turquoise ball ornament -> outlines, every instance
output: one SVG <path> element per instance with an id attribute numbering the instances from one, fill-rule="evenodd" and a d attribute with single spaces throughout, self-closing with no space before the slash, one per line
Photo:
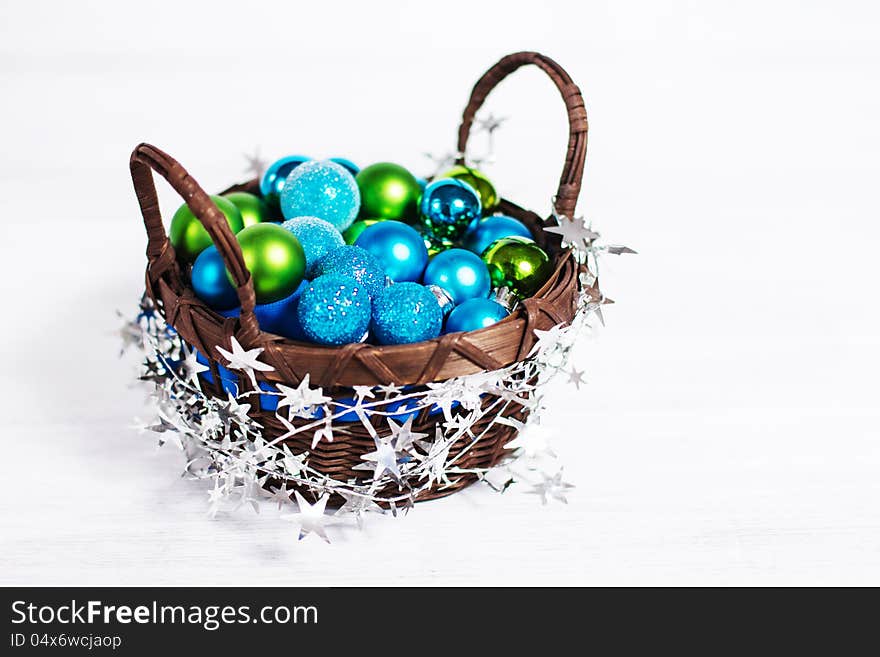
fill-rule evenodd
<path id="1" fill-rule="evenodd" d="M 216 247 L 212 245 L 198 255 L 193 266 L 191 274 L 191 283 L 196 296 L 214 310 L 221 311 L 233 308 L 240 303 L 235 289 L 228 279 L 224 262 Z"/>
<path id="2" fill-rule="evenodd" d="M 334 157 L 329 160 L 340 165 L 348 171 L 352 176 L 356 176 L 360 171 L 360 167 L 350 160 L 344 158 L 338 157 Z"/>
<path id="3" fill-rule="evenodd" d="M 386 284 L 386 275 L 379 261 L 370 253 L 364 249 L 353 245 L 343 245 L 331 251 L 320 259 L 313 270 L 315 278 L 330 274 L 339 274 L 353 278 L 362 285 L 370 297 L 374 297 L 384 289 Z"/>
<path id="4" fill-rule="evenodd" d="M 306 260 L 306 267 L 305 274 L 306 278 L 314 278 L 314 270 L 318 260 L 325 255 L 336 248 L 345 244 L 342 234 L 331 223 L 316 217 L 297 217 L 288 220 L 281 224 L 283 228 L 291 232 L 298 240 L 304 251 Z"/>
<path id="5" fill-rule="evenodd" d="M 326 345 L 341 345 L 363 341 L 366 336 L 369 328 L 371 316 L 371 303 L 370 298 L 364 286 L 351 277 L 337 274 L 328 274 L 313 280 L 302 294 L 296 310 L 296 317 L 306 338 L 313 342 Z"/>
<path id="6" fill-rule="evenodd" d="M 387 345 L 405 344 L 436 338 L 440 333 L 443 317 L 438 300 L 432 292 L 424 286 L 413 282 L 404 282 L 388 286 L 373 302 L 371 328 L 375 338 L 380 344 Z"/>
<path id="7" fill-rule="evenodd" d="M 490 299 L 480 298 L 474 298 L 466 301 L 454 308 L 448 316 L 444 332 L 449 333 L 478 330 L 492 325 L 500 321 L 509 315 L 508 310 L 500 304 Z"/>
<path id="8" fill-rule="evenodd" d="M 421 221 L 431 235 L 445 241 L 455 241 L 464 233 L 472 221 L 481 217 L 482 208 L 479 195 L 468 183 L 455 179 L 442 179 L 430 183 L 425 189 L 421 197 L 420 208 Z"/>
<path id="9" fill-rule="evenodd" d="M 376 257 L 383 267 L 386 275 L 394 282 L 420 281 L 428 260 L 428 252 L 422 235 L 409 225 L 395 220 L 385 220 L 368 227 L 356 238 L 355 245 L 364 249 Z"/>
<path id="10" fill-rule="evenodd" d="M 294 235 L 277 224 L 271 223 L 259 223 L 240 231 L 236 236 L 240 246 L 246 267 L 251 274 L 257 303 L 262 304 L 271 303 L 284 298 L 294 292 L 304 278 L 306 262 L 305 254 L 298 240 Z M 232 279 L 227 271 L 227 276 Z"/>
<path id="11" fill-rule="evenodd" d="M 267 167 L 260 181 L 260 192 L 264 197 L 268 197 L 272 195 L 278 196 L 281 192 L 288 176 L 294 169 L 305 162 L 310 161 L 311 158 L 301 155 L 290 155 L 277 160 Z"/>
<path id="12" fill-rule="evenodd" d="M 517 236 L 532 239 L 532 235 L 528 228 L 520 220 L 504 215 L 493 215 L 472 222 L 463 236 L 461 243 L 462 247 L 480 256 L 494 241 L 502 238 Z"/>
<path id="13" fill-rule="evenodd" d="M 486 265 L 480 257 L 464 249 L 454 248 L 439 253 L 432 258 L 428 264 L 425 271 L 423 281 L 427 285 L 435 285 L 445 290 L 452 300 L 454 304 L 458 305 L 469 299 L 476 298 L 485 298 L 489 293 L 491 286 L 491 279 Z"/>
<path id="14" fill-rule="evenodd" d="M 284 183 L 280 197 L 280 208 L 285 219 L 303 216 L 315 216 L 329 222 L 339 231 L 343 231 L 350 226 L 357 216 L 360 208 L 360 192 L 353 176 L 342 166 L 334 162 L 313 160 L 300 165 L 293 170 Z"/>

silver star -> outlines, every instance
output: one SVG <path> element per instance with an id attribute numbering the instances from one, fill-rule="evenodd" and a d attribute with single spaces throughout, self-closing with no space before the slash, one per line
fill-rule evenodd
<path id="1" fill-rule="evenodd" d="M 579 217 L 571 219 L 562 215 L 556 215 L 557 226 L 550 226 L 543 229 L 546 232 L 560 235 L 562 239 L 562 246 L 570 246 L 580 250 L 590 246 L 595 239 L 600 235 L 588 228 L 584 223 L 583 218 Z"/>
<path id="2" fill-rule="evenodd" d="M 386 439 L 375 437 L 374 441 L 376 448 L 373 452 L 366 453 L 360 458 L 374 465 L 362 464 L 354 467 L 354 469 L 373 469 L 373 480 L 378 481 L 386 472 L 390 475 L 394 481 L 399 482 L 401 475 L 398 463 L 398 456 L 393 445 Z"/>
<path id="3" fill-rule="evenodd" d="M 289 476 L 298 477 L 302 474 L 305 467 L 305 462 L 308 456 L 308 451 L 298 455 L 294 455 L 290 450 L 287 444 L 282 444 L 282 451 L 283 457 L 281 460 L 283 468 Z"/>
<path id="4" fill-rule="evenodd" d="M 386 418 L 391 432 L 390 439 L 397 452 L 407 452 L 411 450 L 415 441 L 428 436 L 427 434 L 412 431 L 412 424 L 415 417 L 411 416 L 401 425 L 398 425 L 392 418 Z"/>
<path id="5" fill-rule="evenodd" d="M 504 445 L 504 449 L 517 450 L 522 450 L 522 455 L 528 459 L 533 459 L 543 455 L 556 456 L 549 447 L 548 440 L 549 432 L 543 427 L 534 423 L 526 425 L 512 418 L 499 418 L 498 423 L 513 426 L 518 430 L 517 436 L 510 442 Z"/>
<path id="6" fill-rule="evenodd" d="M 506 117 L 497 117 L 490 113 L 484 118 L 479 118 L 475 121 L 479 130 L 491 133 L 495 132 L 508 118 Z"/>
<path id="7" fill-rule="evenodd" d="M 274 367 L 258 360 L 259 355 L 263 352 L 263 348 L 257 348 L 245 351 L 233 335 L 230 339 L 232 351 L 228 351 L 218 346 L 214 348 L 228 361 L 227 368 L 245 372 L 250 378 L 254 388 L 258 388 L 254 372 L 255 370 L 263 372 L 270 371 L 274 371 Z"/>
<path id="8" fill-rule="evenodd" d="M 186 345 L 182 346 L 184 358 L 179 369 L 179 373 L 185 383 L 191 382 L 198 387 L 199 383 L 198 375 L 203 372 L 210 371 L 210 368 L 197 361 L 197 355 L 195 349 L 188 349 Z"/>
<path id="9" fill-rule="evenodd" d="M 298 519 L 300 524 L 299 539 L 300 540 L 312 533 L 322 538 L 325 542 L 330 543 L 324 527 L 326 505 L 329 498 L 329 494 L 323 494 L 314 505 L 310 505 L 297 490 L 294 493 L 299 513 L 291 517 Z"/>
<path id="10" fill-rule="evenodd" d="M 585 383 L 584 378 L 584 371 L 578 369 L 572 365 L 570 369 L 566 373 L 568 376 L 568 383 L 575 385 L 576 389 L 580 390 L 580 385 Z"/>
<path id="11" fill-rule="evenodd" d="M 293 491 L 287 488 L 287 485 L 285 481 L 280 488 L 274 490 L 271 495 L 271 499 L 277 503 L 279 511 L 284 507 L 291 503 L 290 496 Z"/>
<path id="12" fill-rule="evenodd" d="M 555 499 L 567 504 L 566 491 L 575 487 L 573 485 L 562 481 L 562 470 L 560 469 L 554 476 L 550 477 L 542 472 L 543 482 L 534 485 L 532 490 L 527 492 L 533 494 L 537 494 L 541 496 L 542 504 L 546 505 L 549 498 Z"/>
<path id="13" fill-rule="evenodd" d="M 531 356 L 535 354 L 558 346 L 562 340 L 564 333 L 565 326 L 562 324 L 557 324 L 548 330 L 534 329 L 534 333 L 537 338 L 537 341 L 527 356 Z"/>
<path id="14" fill-rule="evenodd" d="M 364 520 L 363 516 L 368 512 L 384 513 L 383 509 L 377 505 L 373 499 L 368 495 L 339 488 L 336 492 L 347 501 L 337 510 L 336 515 L 352 514 L 355 518 L 359 529 L 363 529 Z"/>
<path id="15" fill-rule="evenodd" d="M 428 452 L 422 462 L 427 466 L 421 478 L 427 478 L 427 482 L 430 487 L 434 482 L 441 483 L 450 483 L 445 468 L 448 455 L 454 441 L 447 441 L 444 437 L 441 429 L 438 425 L 435 430 L 435 438 L 428 448 Z M 423 445 L 425 441 L 421 441 Z"/>
<path id="16" fill-rule="evenodd" d="M 227 497 L 227 491 L 225 487 L 220 485 L 219 477 L 214 477 L 214 488 L 208 492 L 210 504 L 208 514 L 213 518 L 215 517 L 223 500 Z"/>
<path id="17" fill-rule="evenodd" d="M 329 402 L 331 398 L 324 395 L 321 387 L 311 389 L 309 383 L 310 374 L 307 373 L 298 386 L 293 388 L 279 384 L 275 386 L 283 395 L 277 405 L 279 409 L 286 406 L 289 410 L 289 419 L 294 416 L 303 417 L 311 417 L 316 406 Z"/>
<path id="18" fill-rule="evenodd" d="M 255 178 L 260 179 L 262 176 L 267 164 L 265 160 L 261 157 L 259 148 L 255 148 L 253 156 L 245 154 L 244 156 L 247 161 L 247 165 L 244 173 L 252 173 Z"/>

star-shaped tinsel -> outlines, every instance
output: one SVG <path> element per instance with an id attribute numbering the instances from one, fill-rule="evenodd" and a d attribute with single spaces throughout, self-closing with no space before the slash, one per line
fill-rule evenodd
<path id="1" fill-rule="evenodd" d="M 557 222 L 557 226 L 549 226 L 542 229 L 546 232 L 562 236 L 562 244 L 565 248 L 569 246 L 579 250 L 583 250 L 589 247 L 600 235 L 585 225 L 583 218 L 577 217 L 572 219 L 562 215 L 555 215 Z"/>
<path id="2" fill-rule="evenodd" d="M 552 476 L 542 473 L 542 481 L 534 485 L 532 490 L 527 492 L 541 496 L 542 504 L 547 505 L 548 499 L 552 498 L 567 504 L 566 491 L 575 487 L 572 484 L 562 481 L 562 469 Z"/>
<path id="3" fill-rule="evenodd" d="M 251 174 L 258 179 L 262 178 L 262 176 L 266 168 L 266 161 L 261 156 L 259 148 L 255 148 L 253 155 L 244 154 L 247 164 L 245 171 L 246 174 Z"/>
<path id="4" fill-rule="evenodd" d="M 325 396 L 322 388 L 311 388 L 309 383 L 310 375 L 307 373 L 298 386 L 293 388 L 280 384 L 275 385 L 283 395 L 278 402 L 278 409 L 288 407 L 289 418 L 295 417 L 311 417 L 316 407 L 331 401 L 332 398 Z"/>
<path id="5" fill-rule="evenodd" d="M 575 385 L 576 389 L 580 389 L 581 384 L 585 384 L 584 377 L 584 370 L 579 370 L 574 366 L 572 365 L 569 370 L 565 371 L 568 377 L 568 383 Z"/>
<path id="6" fill-rule="evenodd" d="M 386 418 L 391 432 L 390 440 L 397 452 L 409 452 L 413 447 L 413 443 L 419 439 L 427 437 L 429 435 L 413 431 L 412 426 L 414 417 L 410 416 L 403 424 L 397 424 L 392 418 Z"/>
<path id="7" fill-rule="evenodd" d="M 182 347 L 182 352 L 184 357 L 179 367 L 178 374 L 185 383 L 191 383 L 196 386 L 199 386 L 199 380 L 198 375 L 203 372 L 210 371 L 210 368 L 197 361 L 197 354 L 194 349 L 190 349 L 184 344 Z"/>
<path id="8" fill-rule="evenodd" d="M 298 538 L 300 540 L 313 533 L 323 539 L 326 543 L 331 543 L 326 533 L 324 524 L 326 519 L 325 510 L 329 498 L 329 494 L 322 495 L 315 504 L 309 504 L 302 495 L 298 491 L 294 491 L 294 494 L 299 512 L 291 517 L 297 519 L 300 525 L 300 529 Z"/>
<path id="9" fill-rule="evenodd" d="M 346 500 L 344 504 L 337 510 L 336 515 L 344 515 L 349 514 L 353 515 L 359 528 L 362 529 L 364 522 L 364 515 L 369 512 L 384 513 L 383 509 L 378 506 L 370 495 L 354 491 L 340 489 L 336 492 Z"/>
<path id="10" fill-rule="evenodd" d="M 362 455 L 361 459 L 368 462 L 354 467 L 354 469 L 373 469 L 373 480 L 378 482 L 386 473 L 396 482 L 400 482 L 401 474 L 398 462 L 398 455 L 395 447 L 390 440 L 376 436 L 374 439 L 376 450 Z"/>
<path id="11" fill-rule="evenodd" d="M 267 372 L 268 371 L 274 371 L 274 367 L 258 360 L 259 355 L 263 352 L 263 348 L 257 348 L 245 351 L 235 337 L 236 336 L 230 336 L 231 352 L 219 346 L 214 348 L 228 361 L 227 368 L 245 372 L 249 377 L 254 387 L 258 388 L 255 376 L 255 371 Z"/>
<path id="12" fill-rule="evenodd" d="M 504 445 L 504 449 L 519 450 L 526 459 L 534 459 L 546 455 L 555 456 L 549 446 L 549 432 L 542 426 L 533 422 L 527 425 L 516 419 L 503 417 L 496 420 L 499 424 L 504 424 L 514 427 L 518 433 L 513 440 Z"/>

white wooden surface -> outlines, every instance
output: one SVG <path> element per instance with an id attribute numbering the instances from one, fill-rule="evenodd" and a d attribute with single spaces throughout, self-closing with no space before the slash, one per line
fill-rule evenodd
<path id="1" fill-rule="evenodd" d="M 880 454 L 877 373 L 880 369 L 877 292 L 879 123 L 877 15 L 870 2 L 586 3 L 572 16 L 558 3 L 421 3 L 383 12 L 359 2 L 314 10 L 285 3 L 235 16 L 236 3 L 220 3 L 195 27 L 201 10 L 184 3 L 155 3 L 141 13 L 107 1 L 74 7 L 65 3 L 4 3 L 0 11 L 0 226 L 0 293 L 5 308 L 0 336 L 0 482 L 0 584 L 880 584 Z M 296 540 L 294 526 L 271 508 L 209 520 L 205 485 L 179 479 L 180 455 L 126 428 L 144 412 L 140 391 L 128 388 L 130 360 L 117 358 L 115 309 L 130 311 L 140 291 L 145 240 L 127 173 L 128 152 L 145 139 L 175 154 L 211 190 L 240 178 L 244 154 L 259 144 L 267 158 L 290 152 L 347 156 L 361 163 L 390 158 L 427 172 L 421 152 L 451 150 L 460 111 L 473 80 L 502 53 L 520 48 L 542 49 L 565 65 L 587 93 L 592 143 L 582 208 L 609 240 L 632 245 L 641 255 L 606 262 L 603 287 L 620 302 L 606 311 L 608 327 L 577 354 L 591 381 L 584 391 L 557 390 L 546 418 L 573 489 L 568 503 L 546 506 L 515 488 L 501 497 L 481 488 L 419 507 L 405 519 L 375 518 L 363 534 L 332 527 L 333 544 Z M 532 71 L 494 95 L 490 110 L 511 118 L 498 135 L 498 164 L 489 171 L 505 194 L 545 212 L 565 147 L 564 115 L 551 87 Z M 178 201 L 163 188 L 166 213 Z"/>

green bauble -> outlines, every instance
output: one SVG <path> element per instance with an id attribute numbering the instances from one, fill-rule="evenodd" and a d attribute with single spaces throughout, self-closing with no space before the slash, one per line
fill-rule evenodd
<path id="1" fill-rule="evenodd" d="M 175 213 L 172 219 L 169 232 L 170 241 L 179 259 L 186 263 L 192 263 L 199 254 L 213 243 L 209 234 L 192 212 L 187 204 L 183 204 Z M 233 233 L 238 233 L 244 226 L 242 215 L 238 208 L 229 200 L 221 196 L 211 196 L 210 198 L 225 216 L 230 228 Z"/>
<path id="2" fill-rule="evenodd" d="M 252 276 L 257 304 L 271 303 L 287 297 L 295 291 L 303 279 L 306 267 L 306 259 L 301 244 L 291 232 L 274 223 L 260 223 L 244 229 L 236 236 L 243 254 L 245 263 Z M 227 276 L 232 280 L 227 271 Z"/>
<path id="3" fill-rule="evenodd" d="M 356 179 L 361 197 L 360 217 L 391 219 L 412 222 L 417 219 L 419 199 L 421 195 L 421 189 L 417 180 L 408 170 L 399 165 L 391 163 L 377 163 L 366 167 L 357 174 Z"/>
<path id="4" fill-rule="evenodd" d="M 261 198 L 248 192 L 239 191 L 223 194 L 223 197 L 232 202 L 239 210 L 242 216 L 243 222 L 245 228 L 269 220 L 269 211 L 267 206 Z"/>
<path id="5" fill-rule="evenodd" d="M 492 182 L 481 171 L 462 165 L 458 165 L 436 178 L 454 178 L 462 181 L 468 184 L 475 189 L 480 197 L 483 212 L 488 213 L 495 208 L 498 202 L 497 192 Z"/>
<path id="6" fill-rule="evenodd" d="M 530 239 L 516 236 L 496 240 L 484 251 L 481 257 L 486 264 L 490 274 L 494 288 L 507 287 L 519 298 L 531 297 L 536 293 L 552 274 L 552 265 L 546 252 Z"/>
<path id="7" fill-rule="evenodd" d="M 355 221 L 342 234 L 346 244 L 353 245 L 359 236 L 367 227 L 384 220 L 385 219 L 373 218 L 368 218 Z"/>

